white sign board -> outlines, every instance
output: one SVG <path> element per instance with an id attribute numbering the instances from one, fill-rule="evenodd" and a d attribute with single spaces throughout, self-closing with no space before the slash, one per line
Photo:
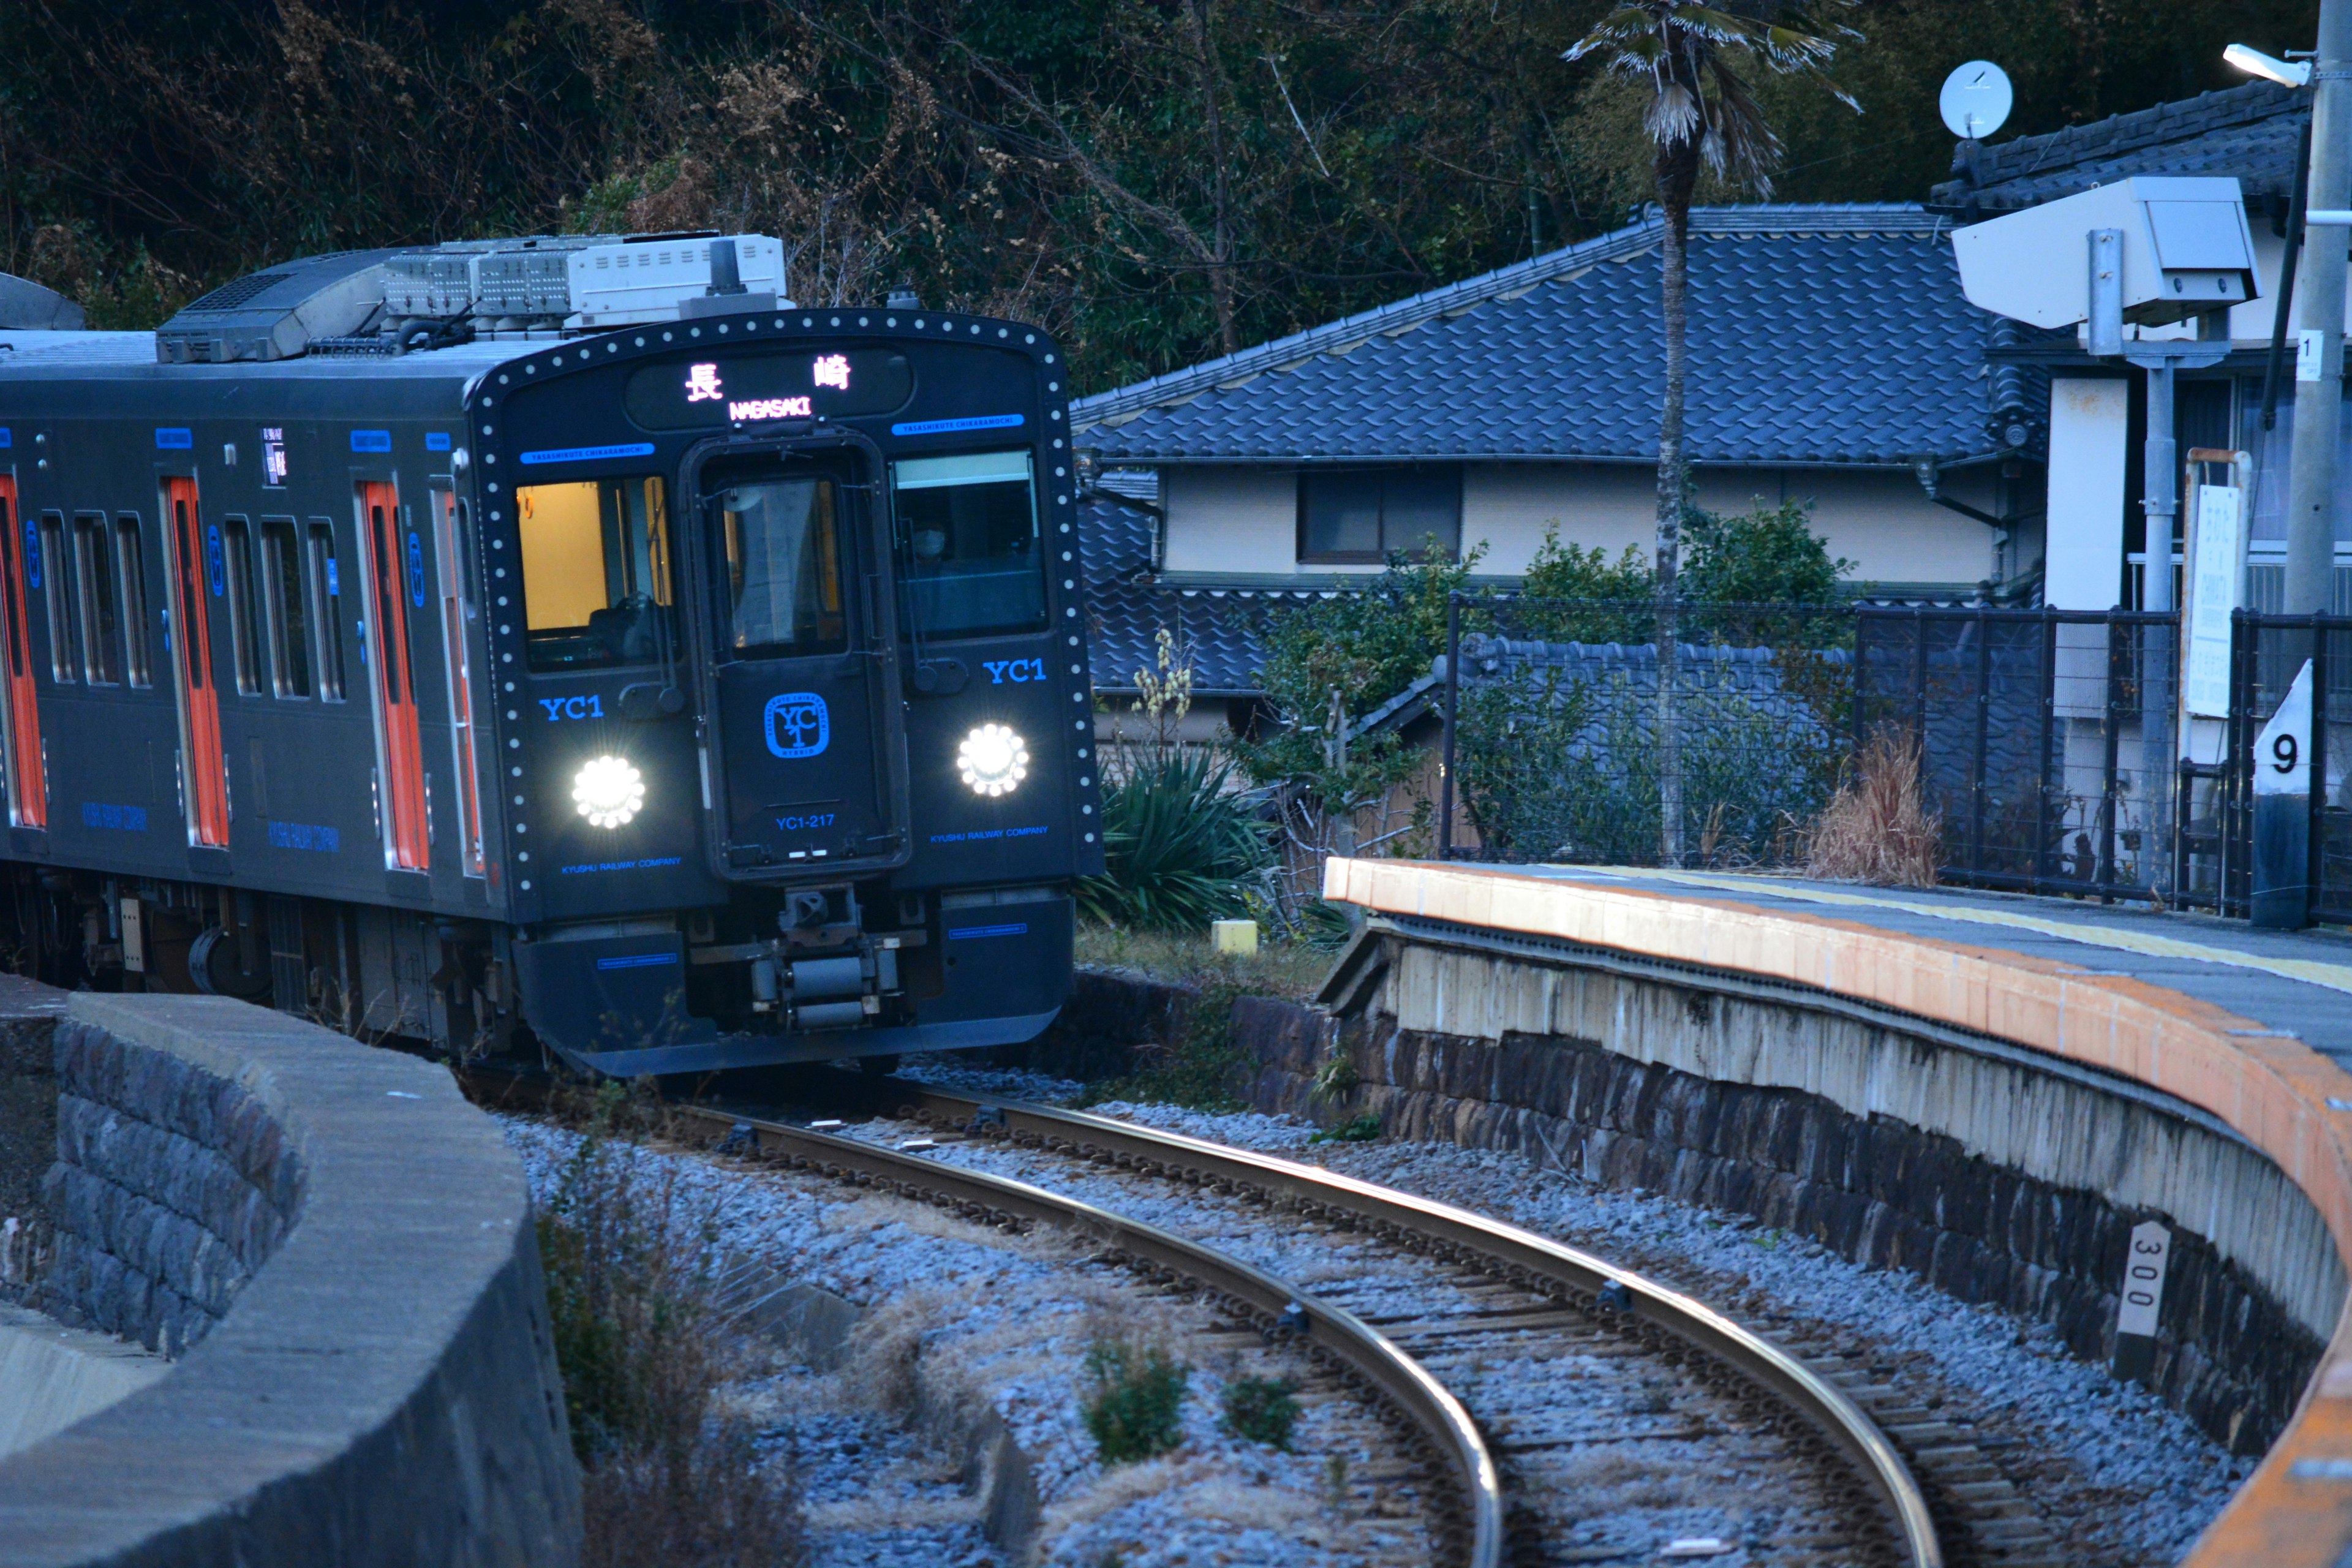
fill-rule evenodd
<path id="1" fill-rule="evenodd" d="M 2242 508 L 2242 491 L 2234 486 L 2205 485 L 2198 488 L 2194 559 L 2190 564 L 2189 601 L 2190 619 L 2185 697 L 2189 714 L 2225 720 L 2229 715 L 2231 613 L 2237 606 L 2239 543 Z"/>
<path id="2" fill-rule="evenodd" d="M 2260 733 L 2254 749 L 2254 792 L 2256 795 L 2308 795 L 2311 792 L 2310 758 L 2312 663 L 2307 659 L 2297 674 L 2284 701 Z"/>
<path id="3" fill-rule="evenodd" d="M 2137 1226 L 2132 1230 L 2125 1279 L 2120 1294 L 2117 1333 L 2153 1337 L 2156 1333 L 2168 1258 L 2169 1233 L 2165 1226 L 2150 1220 Z"/>

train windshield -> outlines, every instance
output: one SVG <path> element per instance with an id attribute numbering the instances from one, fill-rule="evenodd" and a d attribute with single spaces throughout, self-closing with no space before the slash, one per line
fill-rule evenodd
<path id="1" fill-rule="evenodd" d="M 847 635 L 842 586 L 839 490 L 831 477 L 792 477 L 738 483 L 719 492 L 726 563 L 729 647 L 737 658 L 786 658 L 843 651 Z"/>
<path id="2" fill-rule="evenodd" d="M 534 670 L 563 670 L 661 662 L 672 656 L 673 598 L 669 528 L 662 480 L 648 477 L 538 485 L 517 490 L 530 664 Z"/>
<path id="3" fill-rule="evenodd" d="M 951 637 L 1036 631 L 1045 624 L 1045 589 L 1030 451 L 1017 450 L 903 460 L 891 465 L 898 544 L 911 629 L 927 637 Z"/>

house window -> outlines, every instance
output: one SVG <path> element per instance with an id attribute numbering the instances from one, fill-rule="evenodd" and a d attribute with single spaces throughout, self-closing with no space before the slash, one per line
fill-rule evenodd
<path id="1" fill-rule="evenodd" d="M 1398 465 L 1370 468 L 1307 469 L 1298 477 L 1298 559 L 1301 563 L 1380 563 L 1399 551 L 1418 555 L 1430 550 L 1433 537 L 1444 559 L 1458 559 L 1461 527 L 1461 468 L 1454 465 Z"/>

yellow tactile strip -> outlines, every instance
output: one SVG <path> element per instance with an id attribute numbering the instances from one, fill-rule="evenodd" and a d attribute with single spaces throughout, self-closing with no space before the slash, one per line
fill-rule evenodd
<path id="1" fill-rule="evenodd" d="M 2127 1076 L 2215 1113 L 2275 1162 L 2315 1205 L 2352 1273 L 2352 1113 L 2330 1109 L 2330 1097 L 2352 1104 L 2352 1076 L 2296 1040 L 2230 1033 L 2264 1026 L 2167 987 L 2029 955 L 1892 931 L 1853 921 L 1759 907 L 1695 889 L 1687 894 L 1516 874 L 1507 868 L 1333 858 L 1326 864 L 1325 896 L 1379 910 L 1542 935 L 1791 982 L 1983 1033 Z M 2194 1567 L 2333 1568 L 2352 1533 L 2352 1310 L 2336 1329 L 2297 1415 L 2256 1473 L 2186 1561 Z"/>

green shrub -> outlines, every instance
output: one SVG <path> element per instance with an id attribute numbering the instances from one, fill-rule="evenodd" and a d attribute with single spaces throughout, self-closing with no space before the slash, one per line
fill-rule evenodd
<path id="1" fill-rule="evenodd" d="M 1294 1397 L 1298 1386 L 1286 1379 L 1270 1379 L 1250 1376 L 1237 1379 L 1225 1384 L 1222 1396 L 1223 1430 L 1237 1437 L 1288 1452 L 1300 1407 Z"/>
<path id="2" fill-rule="evenodd" d="M 1383 1131 L 1381 1119 L 1376 1114 L 1367 1113 L 1354 1118 L 1333 1128 L 1315 1133 L 1309 1139 L 1309 1143 L 1376 1142 Z"/>
<path id="3" fill-rule="evenodd" d="M 1202 931 L 1215 919 L 1242 915 L 1251 881 L 1270 863 L 1266 827 L 1254 815 L 1250 800 L 1232 788 L 1233 763 L 1205 754 L 1170 751 L 1155 755 L 1138 752 L 1126 777 L 1108 782 L 1102 795 L 1106 873 L 1081 881 L 1076 893 L 1084 914 L 1104 923 L 1156 930 Z"/>
<path id="4" fill-rule="evenodd" d="M 1097 1339 L 1088 1349 L 1084 1364 L 1091 1386 L 1083 1407 L 1084 1421 L 1104 1463 L 1113 1465 L 1147 1459 L 1173 1449 L 1181 1439 L 1181 1413 L 1191 1370 L 1161 1347 L 1115 1339 Z"/>

